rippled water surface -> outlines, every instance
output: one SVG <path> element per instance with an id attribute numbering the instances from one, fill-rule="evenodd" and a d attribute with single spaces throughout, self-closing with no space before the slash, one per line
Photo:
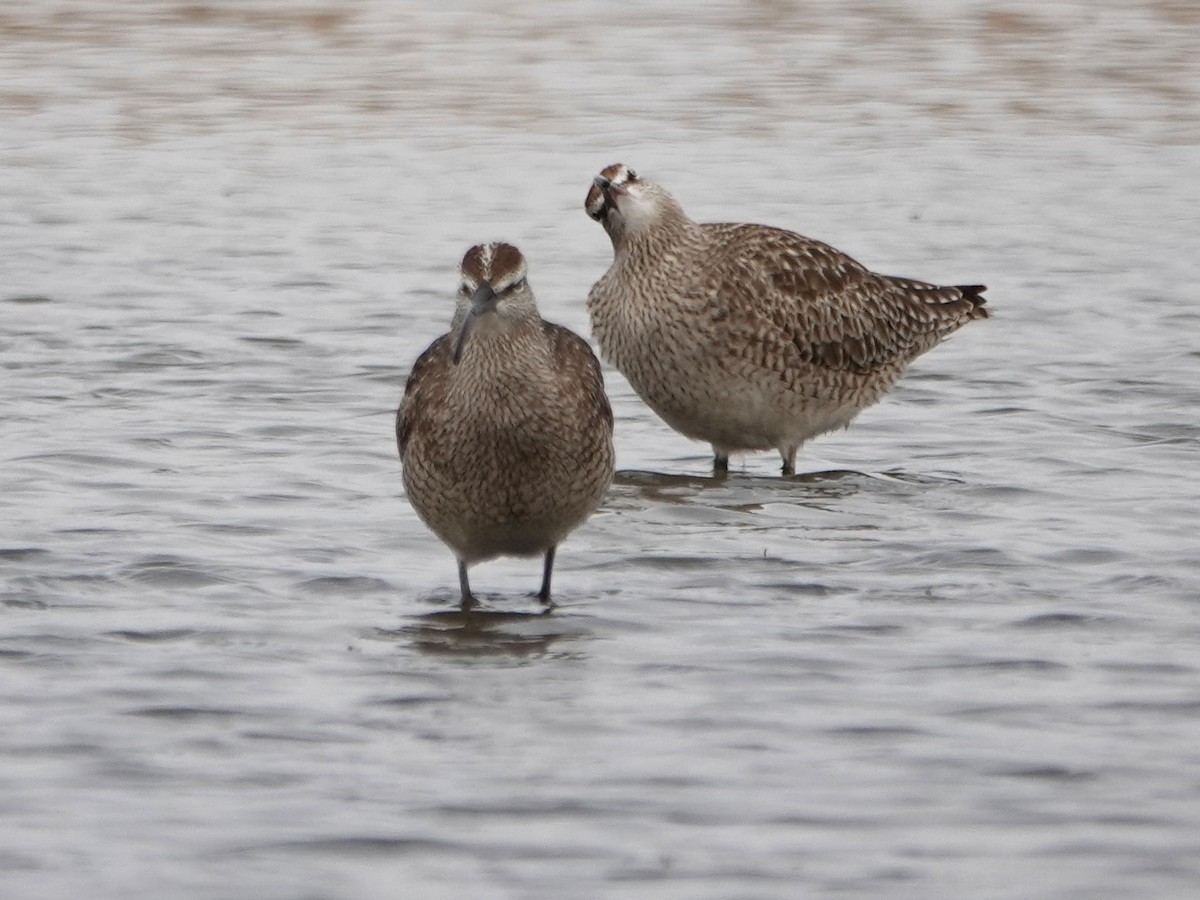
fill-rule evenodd
<path id="1" fill-rule="evenodd" d="M 0 9 L 0 516 L 0 893 L 7 898 L 395 898 L 1194 897 L 1200 889 L 1200 261 L 1200 16 L 1191 3 L 1143 2 L 618 3 L 150 2 L 19 0 Z M 604 508 L 560 548 L 555 613 L 537 616 L 538 561 L 502 560 L 472 570 L 486 612 L 460 616 L 453 560 L 405 503 L 390 429 L 408 364 L 448 323 L 457 261 L 472 242 L 506 238 L 524 249 L 544 315 L 587 334 L 584 298 L 612 251 L 581 205 L 593 173 L 620 160 L 665 183 L 698 219 L 767 221 L 828 240 L 879 270 L 945 282 L 987 282 L 995 318 L 967 326 L 850 429 L 804 448 L 795 480 L 780 480 L 772 454 L 749 455 L 725 482 L 710 481 L 708 449 L 670 433 L 610 370 L 620 473 Z"/>

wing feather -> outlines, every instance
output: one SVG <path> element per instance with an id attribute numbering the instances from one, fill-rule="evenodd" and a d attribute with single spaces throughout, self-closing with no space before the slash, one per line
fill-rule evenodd
<path id="1" fill-rule="evenodd" d="M 610 435 L 613 430 L 613 416 L 608 398 L 604 388 L 603 375 L 599 361 L 587 341 L 566 327 L 543 321 L 544 333 L 551 339 L 553 355 L 560 369 L 560 375 L 564 383 L 570 385 L 572 390 L 583 388 L 582 405 L 585 411 L 599 415 L 604 422 Z"/>
<path id="2" fill-rule="evenodd" d="M 416 422 L 422 418 L 429 406 L 429 394 L 439 381 L 444 380 L 445 367 L 449 364 L 450 344 L 449 335 L 443 335 L 435 340 L 418 358 L 410 370 L 401 403 L 397 411 L 395 428 L 399 453 L 403 457 Z M 446 358 L 438 364 L 438 357 Z"/>
<path id="3" fill-rule="evenodd" d="M 970 319 L 986 316 L 981 286 L 940 286 L 916 280 L 879 275 L 833 247 L 785 230 L 756 225 L 714 224 L 705 226 L 719 251 L 706 258 L 702 282 L 708 290 L 709 298 L 746 338 L 757 338 L 772 366 L 787 368 L 796 362 L 864 375 L 916 358 Z"/>

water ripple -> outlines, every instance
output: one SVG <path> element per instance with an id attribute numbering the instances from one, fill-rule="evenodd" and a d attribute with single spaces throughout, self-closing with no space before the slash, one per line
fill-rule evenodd
<path id="1" fill-rule="evenodd" d="M 899 2 L 634 4 L 398 3 L 269 0 L 139 5 L 97 1 L 4 6 L 2 211 L 0 550 L 0 895 L 7 897 L 590 897 L 1191 897 L 1200 878 L 1196 859 L 1200 555 L 1195 548 L 1200 399 L 1195 201 L 1200 12 L 1171 0 L 1129 4 Z M 932 351 L 849 429 L 806 444 L 797 477 L 780 478 L 776 453 L 748 454 L 714 480 L 709 448 L 673 434 L 606 365 L 620 470 L 604 507 L 560 546 L 551 614 L 531 594 L 537 561 L 496 559 L 472 570 L 484 608 L 460 613 L 453 558 L 404 501 L 392 420 L 411 363 L 453 315 L 456 263 L 471 242 L 504 237 L 525 250 L 543 314 L 588 336 L 587 290 L 612 258 L 607 238 L 579 206 L 594 171 L 618 158 L 654 175 L 701 220 L 757 220 L 825 238 L 878 270 L 989 284 L 995 314 Z"/>

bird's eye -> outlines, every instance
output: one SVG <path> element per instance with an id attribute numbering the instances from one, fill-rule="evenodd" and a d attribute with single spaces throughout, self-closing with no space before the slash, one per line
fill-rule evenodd
<path id="1" fill-rule="evenodd" d="M 628 181 L 636 181 L 638 177 L 635 171 L 631 169 L 627 169 L 627 175 Z"/>

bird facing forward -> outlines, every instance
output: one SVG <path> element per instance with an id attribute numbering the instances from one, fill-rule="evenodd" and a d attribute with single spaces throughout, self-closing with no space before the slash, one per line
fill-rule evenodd
<path id="1" fill-rule="evenodd" d="M 462 259 L 457 305 L 450 331 L 433 342 L 413 365 L 395 423 L 407 497 L 422 520 L 457 556 L 463 611 L 476 604 L 466 575 L 468 565 L 503 555 L 545 557 L 539 598 L 549 609 L 551 575 L 557 545 L 598 507 L 610 483 L 614 469 L 613 422 L 598 360 L 584 340 L 564 327 L 542 320 L 527 280 L 525 259 L 517 248 L 504 242 L 473 246 Z"/>

